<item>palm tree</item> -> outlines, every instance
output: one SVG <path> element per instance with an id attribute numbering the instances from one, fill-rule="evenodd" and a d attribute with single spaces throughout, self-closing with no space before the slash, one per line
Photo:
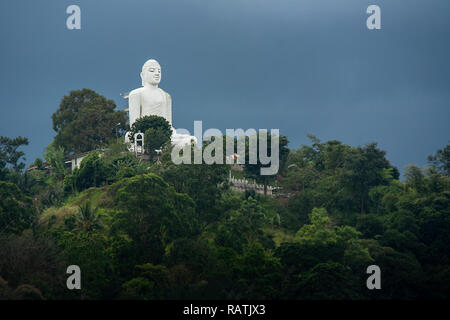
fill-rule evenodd
<path id="1" fill-rule="evenodd" d="M 79 213 L 76 218 L 77 229 L 81 231 L 91 231 L 95 230 L 102 229 L 101 219 L 98 213 L 98 207 L 92 207 L 91 202 L 87 201 L 83 205 L 79 206 Z"/>

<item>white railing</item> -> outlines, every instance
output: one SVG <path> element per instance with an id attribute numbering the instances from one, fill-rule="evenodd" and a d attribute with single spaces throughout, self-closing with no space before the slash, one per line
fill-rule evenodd
<path id="1" fill-rule="evenodd" d="M 259 193 L 264 193 L 264 185 L 256 184 L 257 183 L 252 183 L 245 179 L 238 179 L 233 177 L 229 177 L 229 182 L 232 188 L 242 191 L 249 190 L 254 190 Z M 268 184 L 267 189 L 267 194 L 271 195 L 274 189 L 277 189 L 277 187 L 269 186 Z"/>

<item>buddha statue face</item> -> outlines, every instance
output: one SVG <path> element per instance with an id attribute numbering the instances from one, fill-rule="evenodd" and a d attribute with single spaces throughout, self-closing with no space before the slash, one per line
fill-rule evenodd
<path id="1" fill-rule="evenodd" d="M 146 62 L 143 67 L 142 70 L 141 75 L 142 83 L 143 87 L 146 83 L 151 85 L 154 86 L 159 84 L 161 80 L 161 67 L 157 61 L 152 59 Z"/>

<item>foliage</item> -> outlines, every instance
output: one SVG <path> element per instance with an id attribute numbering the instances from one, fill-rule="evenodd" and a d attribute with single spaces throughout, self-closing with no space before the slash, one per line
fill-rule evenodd
<path id="1" fill-rule="evenodd" d="M 106 163 L 98 152 L 92 152 L 85 157 L 82 161 L 79 169 L 77 168 L 69 175 L 64 178 L 64 189 L 68 192 L 78 191 L 78 192 L 91 187 L 98 187 L 108 182 L 108 178 L 112 175 L 112 170 L 111 166 Z"/>
<path id="2" fill-rule="evenodd" d="M 68 96 L 64 96 L 57 111 L 52 115 L 53 127 L 57 134 L 54 141 L 56 147 L 62 147 L 69 153 L 79 153 L 86 152 L 100 148 L 108 143 L 108 142 L 121 136 L 126 128 L 126 116 L 124 111 L 115 111 L 116 105 L 112 100 L 109 100 L 90 89 L 83 89 L 71 91 Z"/>
<path id="3" fill-rule="evenodd" d="M 7 284 L 3 283 L 5 290 L 11 289 L 6 298 L 21 299 L 26 299 L 34 297 L 41 298 L 41 293 L 44 298 L 57 296 L 63 299 L 67 290 L 61 285 L 65 283 L 65 271 L 64 266 L 66 263 L 62 258 L 61 252 L 57 247 L 55 243 L 50 237 L 42 235 L 38 236 L 34 235 L 30 232 L 25 232 L 21 235 L 10 234 L 10 235 L 0 234 L 0 300 L 2 293 L 2 277 L 7 280 Z"/>
<path id="4" fill-rule="evenodd" d="M 102 228 L 102 225 L 100 217 L 98 213 L 98 207 L 92 207 L 91 202 L 87 201 L 83 205 L 79 207 L 79 213 L 76 217 L 76 228 L 80 231 L 87 232 L 97 230 Z"/>
<path id="5" fill-rule="evenodd" d="M 207 223 L 217 220 L 221 212 L 216 205 L 220 198 L 222 191 L 226 190 L 228 186 L 226 179 L 229 172 L 229 166 L 225 164 L 209 165 L 203 163 L 194 165 L 186 164 L 175 165 L 169 158 L 163 155 L 161 165 L 155 168 L 154 171 L 161 176 L 164 180 L 175 188 L 175 191 L 188 194 L 195 202 L 197 211 L 201 219 Z M 165 155 L 170 155 L 169 150 Z"/>
<path id="6" fill-rule="evenodd" d="M 178 193 L 159 177 L 153 174 L 145 174 L 125 179 L 114 185 L 116 204 L 119 211 L 114 217 L 113 228 L 118 234 L 123 233 L 130 237 L 134 242 L 139 253 L 138 260 L 142 262 L 149 261 L 159 263 L 164 253 L 165 245 L 176 237 L 191 235 L 196 232 L 197 222 L 193 201 L 186 195 Z"/>
<path id="7" fill-rule="evenodd" d="M 45 152 L 44 157 L 46 161 L 48 166 L 50 166 L 51 176 L 55 178 L 55 180 L 63 180 L 66 173 L 65 164 L 65 159 L 66 153 L 63 147 L 56 147 L 53 141 L 46 149 Z"/>
<path id="8" fill-rule="evenodd" d="M 20 162 L 24 155 L 24 151 L 18 151 L 17 149 L 23 146 L 28 145 L 28 139 L 20 136 L 12 139 L 4 136 L 0 136 L 0 180 L 7 180 L 16 183 L 20 183 L 20 174 L 25 166 L 24 162 Z"/>
<path id="9" fill-rule="evenodd" d="M 445 148 L 437 150 L 436 154 L 428 156 L 428 161 L 430 162 L 434 169 L 435 169 L 443 174 L 449 175 L 450 173 L 450 144 L 447 144 Z"/>
<path id="10" fill-rule="evenodd" d="M 134 137 L 136 133 L 140 132 L 144 134 L 144 146 L 146 151 L 153 155 L 157 149 L 160 149 L 164 146 L 169 142 L 172 135 L 172 129 L 169 123 L 164 117 L 154 116 L 145 116 L 138 119 L 135 122 L 132 126 L 130 132 L 128 133 L 130 141 L 134 143 Z"/>
<path id="11" fill-rule="evenodd" d="M 284 144 L 280 172 L 266 180 L 282 187 L 277 194 L 270 197 L 250 191 L 242 192 L 228 187 L 229 165 L 186 164 L 176 165 L 170 159 L 171 147 L 163 148 L 159 161 L 136 158 L 122 142 L 112 139 L 104 150 L 88 153 L 79 168 L 68 174 L 64 168 L 65 149 L 53 142 L 47 149 L 44 162 L 38 158 L 25 174 L 14 161 L 24 155 L 15 149 L 1 149 L 2 179 L 0 183 L 0 299 L 307 299 L 311 300 L 362 299 L 448 299 L 450 291 L 450 177 L 446 168 L 447 146 L 432 156 L 428 167 L 408 166 L 404 172 L 404 181 L 399 180 L 399 173 L 375 143 L 354 147 L 335 140 L 323 142 L 311 135 L 311 144 L 290 151 Z M 66 290 L 66 265 L 77 264 L 82 270 L 83 290 Z M 382 290 L 368 290 L 366 268 L 374 264 L 381 268 Z M 243 170 L 249 178 L 257 166 Z M 82 106 L 82 102 L 75 99 L 69 104 Z M 70 120 L 72 110 L 60 118 Z"/>
<path id="12" fill-rule="evenodd" d="M 254 179 L 258 182 L 264 184 L 264 194 L 267 194 L 267 186 L 269 181 L 274 181 L 275 175 L 267 176 L 269 175 L 261 175 L 261 169 L 269 167 L 274 164 L 263 164 L 261 157 L 262 148 L 265 147 L 261 145 L 260 136 L 258 135 L 255 137 L 246 137 L 245 143 L 246 145 L 246 152 L 245 156 L 246 156 L 244 168 L 247 177 Z M 284 169 L 285 167 L 289 152 L 287 146 L 289 142 L 286 136 L 279 136 L 278 137 L 279 171 Z M 256 164 L 250 164 L 250 139 L 255 138 L 256 142 L 257 162 Z M 273 154 L 272 147 L 272 140 L 277 136 L 272 136 L 271 134 L 267 133 L 266 155 L 269 156 Z"/>
<path id="13" fill-rule="evenodd" d="M 24 230 L 31 227 L 35 217 L 35 212 L 31 198 L 25 196 L 18 186 L 10 182 L 0 181 L 0 233 L 15 233 L 19 234 Z"/>

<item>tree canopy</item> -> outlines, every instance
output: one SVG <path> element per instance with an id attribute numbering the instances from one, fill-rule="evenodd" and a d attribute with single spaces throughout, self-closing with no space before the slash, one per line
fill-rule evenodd
<path id="1" fill-rule="evenodd" d="M 389 162 L 386 152 L 375 143 L 352 147 L 338 140 L 321 141 L 310 134 L 311 143 L 289 150 L 287 137 L 280 136 L 280 170 L 271 176 L 261 176 L 262 163 L 242 165 L 217 164 L 176 164 L 171 160 L 170 125 L 161 117 L 148 117 L 137 120 L 132 132 L 145 132 L 147 147 L 153 150 L 162 146 L 161 157 L 136 157 L 122 139 L 115 139 L 114 124 L 118 115 L 112 102 L 90 90 L 72 91 L 54 115 L 54 122 L 58 135 L 44 153 L 45 162 L 39 158 L 24 172 L 22 161 L 24 153 L 18 149 L 27 143 L 27 138 L 0 138 L 0 299 L 293 299 L 448 299 L 450 295 L 450 180 L 448 169 L 448 145 L 436 151 L 424 168 L 412 164 L 403 169 L 403 180 L 398 169 Z M 243 178 L 277 184 L 277 193 L 266 195 L 250 188 L 243 190 L 229 183 Z M 82 290 L 66 290 L 66 267 L 73 264 L 80 266 L 83 280 Z M 64 166 L 66 153 L 102 147 L 86 153 L 79 168 L 71 171 Z M 369 290 L 366 284 L 370 264 L 380 266 L 382 290 Z M 99 124 L 85 118 L 100 111 L 107 121 Z M 215 141 L 203 144 L 203 151 L 213 150 Z"/>
<path id="2" fill-rule="evenodd" d="M 64 96 L 57 111 L 52 116 L 53 128 L 57 133 L 55 140 L 55 147 L 62 146 L 68 153 L 80 153 L 90 151 L 104 146 L 112 140 L 122 136 L 126 127 L 126 123 L 127 119 L 124 111 L 115 111 L 116 106 L 114 102 L 89 89 L 71 91 L 68 96 Z"/>
<path id="3" fill-rule="evenodd" d="M 0 136 L 0 178 L 4 178 L 6 173 L 4 170 L 8 165 L 16 172 L 21 171 L 25 166 L 24 162 L 19 162 L 24 155 L 24 151 L 18 151 L 17 149 L 23 146 L 28 145 L 28 139 L 20 136 L 15 138 L 9 138 L 4 136 Z"/>
<path id="4" fill-rule="evenodd" d="M 145 116 L 136 120 L 133 124 L 128 134 L 131 142 L 134 142 L 134 137 L 136 133 L 140 132 L 144 134 L 144 144 L 145 150 L 149 153 L 153 155 L 157 149 L 160 149 L 168 143 L 171 139 L 172 133 L 172 129 L 169 123 L 165 118 L 157 116 Z"/>

